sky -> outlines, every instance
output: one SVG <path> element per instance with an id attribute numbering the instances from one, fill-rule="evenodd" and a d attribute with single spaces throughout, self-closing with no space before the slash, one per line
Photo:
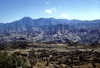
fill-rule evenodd
<path id="1" fill-rule="evenodd" d="M 6 23 L 21 19 L 21 18 L 26 17 L 30 17 L 34 19 L 41 18 L 50 18 L 52 17 L 58 19 L 67 19 L 72 20 L 70 19 L 86 20 L 91 20 L 100 19 L 100 0 L 0 0 L 0 23 Z"/>

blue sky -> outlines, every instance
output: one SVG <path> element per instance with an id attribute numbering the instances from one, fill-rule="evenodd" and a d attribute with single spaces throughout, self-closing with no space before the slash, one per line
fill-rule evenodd
<path id="1" fill-rule="evenodd" d="M 20 19 L 24 17 L 28 17 L 27 16 L 32 18 L 35 19 L 43 17 L 43 18 L 47 18 L 54 17 L 52 18 L 70 19 L 68 20 L 72 19 L 87 20 L 89 20 L 100 19 L 100 0 L 0 0 L 0 23 L 10 22 Z"/>

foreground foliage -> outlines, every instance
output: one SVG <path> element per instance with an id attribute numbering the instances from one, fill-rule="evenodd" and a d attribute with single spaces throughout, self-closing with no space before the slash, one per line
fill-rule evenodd
<path id="1" fill-rule="evenodd" d="M 20 67 L 25 68 L 25 66 L 24 62 L 21 57 L 17 56 L 18 55 L 13 54 L 9 56 L 6 52 L 0 52 L 0 68 L 15 68 Z"/>

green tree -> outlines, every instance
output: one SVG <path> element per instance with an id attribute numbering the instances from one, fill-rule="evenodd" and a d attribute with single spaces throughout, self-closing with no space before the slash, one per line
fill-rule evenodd
<path id="1" fill-rule="evenodd" d="M 10 56 L 5 52 L 0 52 L 0 68 L 17 68 L 18 67 L 27 68 L 25 65 L 25 64 L 22 58 L 14 54 Z"/>

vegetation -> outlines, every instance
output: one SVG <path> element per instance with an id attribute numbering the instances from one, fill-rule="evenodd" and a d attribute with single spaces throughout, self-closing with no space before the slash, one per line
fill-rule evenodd
<path id="1" fill-rule="evenodd" d="M 22 58 L 14 54 L 13 54 L 9 56 L 7 52 L 0 52 L 0 68 L 15 68 L 19 67 L 26 68 L 24 61 Z"/>
<path id="2" fill-rule="evenodd" d="M 0 43 L 0 50 L 4 50 L 15 49 L 20 48 L 18 49 L 23 49 L 27 48 L 28 44 L 28 42 L 24 41 L 17 41 L 15 42 L 6 42 Z"/>
<path id="3" fill-rule="evenodd" d="M 35 68 L 33 67 L 44 68 L 46 67 L 51 68 L 76 68 L 73 66 L 78 66 L 80 68 L 84 67 L 84 68 L 88 68 L 91 67 L 92 65 L 92 68 L 100 67 L 100 52 L 95 52 L 97 51 L 93 50 L 94 47 L 90 46 L 94 44 L 88 45 L 83 44 L 83 45 L 76 42 L 76 43 L 63 44 L 59 44 L 43 43 L 36 43 L 29 45 L 31 43 L 27 42 L 17 41 L 17 42 L 1 43 L 0 46 L 1 51 L 0 52 L 0 68 Z M 91 47 L 91 50 L 87 51 L 85 50 L 88 47 L 86 46 Z M 84 49 L 83 51 L 79 50 L 78 49 L 78 48 L 83 49 L 84 47 Z M 28 48 L 30 48 L 29 50 L 25 50 Z M 9 49 L 13 49 L 11 50 L 9 52 Z M 66 51 L 68 50 L 70 49 L 70 51 Z M 90 66 L 88 67 L 88 63 Z M 61 51 L 59 50 L 62 49 Z M 62 51 L 63 49 L 64 51 Z M 85 67 L 86 65 L 87 67 Z M 65 47 L 65 50 L 64 49 Z"/>

